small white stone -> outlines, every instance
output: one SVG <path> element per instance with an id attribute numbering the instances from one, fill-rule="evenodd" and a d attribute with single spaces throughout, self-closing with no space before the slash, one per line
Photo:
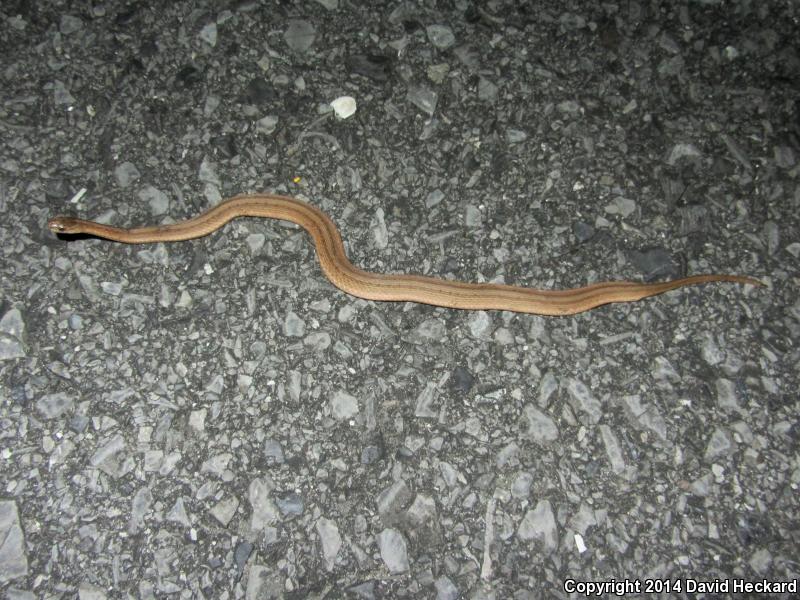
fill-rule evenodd
<path id="1" fill-rule="evenodd" d="M 267 135 L 272 134 L 275 130 L 279 121 L 279 117 L 272 115 L 268 115 L 256 121 L 256 126 L 258 131 Z"/>
<path id="2" fill-rule="evenodd" d="M 332 101 L 330 105 L 333 109 L 337 117 L 342 119 L 346 119 L 354 114 L 357 108 L 356 101 L 352 96 L 342 96 Z"/>
<path id="3" fill-rule="evenodd" d="M 199 34 L 200 39 L 208 44 L 213 47 L 217 44 L 217 28 L 216 23 L 212 22 L 204 26 L 201 30 Z"/>
<path id="4" fill-rule="evenodd" d="M 739 53 L 738 49 L 734 47 L 729 45 L 730 46 L 726 46 L 723 52 L 725 57 L 729 60 L 733 60 L 739 57 Z"/>

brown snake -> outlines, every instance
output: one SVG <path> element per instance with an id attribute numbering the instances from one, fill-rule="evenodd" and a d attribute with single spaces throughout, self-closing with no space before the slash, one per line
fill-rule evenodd
<path id="1" fill-rule="evenodd" d="M 472 310 L 502 310 L 543 315 L 569 315 L 583 312 L 608 303 L 635 301 L 689 285 L 713 282 L 733 282 L 763 286 L 758 280 L 746 276 L 714 274 L 696 275 L 666 282 L 642 283 L 622 281 L 599 283 L 579 288 L 563 290 L 543 290 L 488 283 L 468 283 L 415 275 L 371 273 L 355 267 L 347 258 L 342 240 L 335 225 L 327 215 L 316 207 L 292 198 L 273 194 L 238 195 L 225 201 L 194 218 L 170 225 L 125 229 L 65 216 L 50 218 L 47 228 L 58 234 L 85 234 L 130 244 L 187 240 L 208 235 L 236 217 L 262 217 L 290 221 L 304 228 L 313 239 L 322 270 L 331 282 L 344 292 L 364 299 L 382 301 L 409 301 L 443 307 Z"/>

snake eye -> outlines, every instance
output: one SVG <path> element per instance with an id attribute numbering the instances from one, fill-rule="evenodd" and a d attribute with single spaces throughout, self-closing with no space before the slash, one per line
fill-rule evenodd
<path id="1" fill-rule="evenodd" d="M 57 233 L 64 233 L 68 231 L 67 225 L 62 218 L 53 218 L 48 221 L 48 227 L 52 232 Z"/>

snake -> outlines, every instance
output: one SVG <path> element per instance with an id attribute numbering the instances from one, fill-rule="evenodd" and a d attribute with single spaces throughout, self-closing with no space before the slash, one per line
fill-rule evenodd
<path id="1" fill-rule="evenodd" d="M 372 301 L 405 301 L 454 309 L 477 310 L 498 310 L 552 316 L 574 315 L 610 303 L 633 302 L 687 286 L 715 282 L 728 282 L 763 286 L 760 281 L 747 276 L 720 274 L 700 274 L 662 282 L 609 281 L 576 288 L 547 290 L 492 283 L 471 283 L 419 275 L 374 273 L 360 269 L 348 259 L 342 239 L 336 226 L 327 214 L 311 204 L 291 197 L 274 194 L 235 195 L 193 218 L 178 223 L 127 229 L 67 216 L 57 216 L 49 219 L 47 228 L 55 234 L 74 235 L 81 234 L 129 244 L 184 241 L 209 235 L 237 217 L 259 217 L 289 221 L 303 228 L 312 238 L 321 269 L 332 284 L 347 294 Z"/>

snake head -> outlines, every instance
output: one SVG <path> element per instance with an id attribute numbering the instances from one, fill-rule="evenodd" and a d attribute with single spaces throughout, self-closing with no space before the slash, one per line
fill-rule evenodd
<path id="1" fill-rule="evenodd" d="M 79 233 L 80 229 L 78 225 L 78 220 L 70 217 L 59 216 L 49 219 L 47 225 L 49 230 L 57 234 L 70 234 Z"/>

